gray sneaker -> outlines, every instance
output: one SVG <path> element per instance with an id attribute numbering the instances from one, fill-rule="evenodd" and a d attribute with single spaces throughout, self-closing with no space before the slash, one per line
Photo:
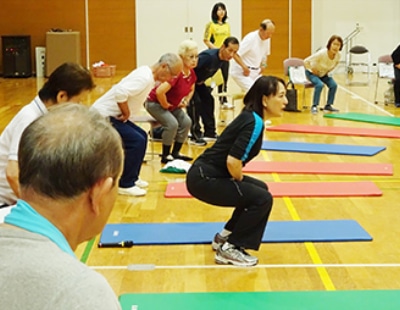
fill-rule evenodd
<path id="1" fill-rule="evenodd" d="M 239 248 L 233 245 L 229 244 L 229 245 L 224 251 L 221 245 L 217 250 L 215 257 L 215 262 L 218 264 L 231 264 L 235 266 L 246 267 L 255 266 L 258 262 L 258 258 L 250 255 L 243 248 Z"/>
<path id="2" fill-rule="evenodd" d="M 222 237 L 218 232 L 214 237 L 214 238 L 212 242 L 212 249 L 215 251 L 221 246 L 228 240 L 228 237 Z"/>

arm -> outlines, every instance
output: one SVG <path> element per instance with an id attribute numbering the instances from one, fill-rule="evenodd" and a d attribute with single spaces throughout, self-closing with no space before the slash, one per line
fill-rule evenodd
<path id="1" fill-rule="evenodd" d="M 156 94 L 158 101 L 162 107 L 166 110 L 168 110 L 172 105 L 169 103 L 168 102 L 166 95 L 166 93 L 170 90 L 172 86 L 167 82 L 164 82 L 157 88 L 156 93 Z"/>
<path id="2" fill-rule="evenodd" d="M 234 179 L 237 181 L 242 181 L 243 178 L 242 169 L 243 166 L 242 161 L 230 155 L 228 155 L 227 160 L 227 168 L 233 179 Z"/>
<path id="3" fill-rule="evenodd" d="M 121 115 L 120 115 L 117 117 L 116 118 L 121 121 L 124 122 L 128 120 L 130 116 L 130 112 L 128 104 L 128 101 L 124 101 L 126 102 L 119 102 L 117 103 L 119 108 L 121 111 Z"/>
<path id="4" fill-rule="evenodd" d="M 205 28 L 204 38 L 203 41 L 207 47 L 211 49 L 212 48 L 218 48 L 210 41 L 212 34 L 213 36 L 212 27 L 212 22 L 208 22 Z"/>
<path id="5" fill-rule="evenodd" d="M 9 184 L 11 188 L 17 197 L 20 197 L 19 188 L 19 171 L 18 162 L 14 160 L 8 160 L 6 168 L 6 177 Z"/>
<path id="6" fill-rule="evenodd" d="M 244 63 L 242 59 L 238 53 L 235 53 L 233 57 L 236 62 L 242 67 L 244 76 L 249 76 L 250 72 L 250 70 Z"/>
<path id="7" fill-rule="evenodd" d="M 178 108 L 184 108 L 188 106 L 188 104 L 190 101 L 193 95 L 195 89 L 195 85 L 193 84 L 192 86 L 189 94 L 183 98 L 182 99 L 181 103 L 178 106 Z"/>

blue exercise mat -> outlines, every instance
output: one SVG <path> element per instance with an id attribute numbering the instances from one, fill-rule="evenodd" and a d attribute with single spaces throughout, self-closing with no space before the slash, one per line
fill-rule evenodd
<path id="1" fill-rule="evenodd" d="M 345 145 L 339 144 L 327 144 L 313 143 L 291 142 L 269 141 L 263 141 L 262 148 L 263 150 L 280 151 L 295 152 L 312 153 L 335 154 L 350 155 L 371 156 L 376 154 L 386 149 L 386 147 L 376 146 Z"/>
<path id="2" fill-rule="evenodd" d="M 100 243 L 118 243 L 124 241 L 132 241 L 137 245 L 189 244 L 205 244 L 210 243 L 216 232 L 219 232 L 224 227 L 224 223 L 220 222 L 209 222 L 207 223 L 167 223 L 135 224 L 131 223 L 123 224 L 109 224 L 105 226 L 100 239 Z M 262 238 L 262 242 L 269 243 L 302 242 L 352 241 L 371 241 L 372 237 L 354 220 L 322 220 L 320 221 L 277 221 L 269 222 Z"/>

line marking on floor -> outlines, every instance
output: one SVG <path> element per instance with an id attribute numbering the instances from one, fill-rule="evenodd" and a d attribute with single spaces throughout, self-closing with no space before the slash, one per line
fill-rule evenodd
<path id="1" fill-rule="evenodd" d="M 332 291 L 336 290 L 334 285 L 327 271 L 324 267 L 317 267 L 317 271 L 324 286 L 328 291 Z M 314 245 L 310 242 L 306 242 L 305 245 L 311 259 L 316 265 L 321 265 L 322 261 Z M 301 221 L 300 217 L 298 214 L 296 209 L 293 204 L 291 199 L 288 197 L 283 197 L 286 206 L 291 216 L 294 221 Z M 281 182 L 278 173 L 272 173 L 273 180 L 276 182 Z M 270 160 L 266 151 L 262 151 L 262 155 L 266 161 L 270 161 Z"/>
<path id="2" fill-rule="evenodd" d="M 135 268 L 136 265 L 134 264 L 126 266 L 88 266 L 92 269 L 97 270 L 121 270 L 128 269 L 137 271 L 139 270 L 143 271 L 154 270 L 193 269 L 243 269 L 247 270 L 254 269 L 278 269 L 282 268 L 286 269 L 289 268 L 293 269 L 298 268 L 306 268 L 310 269 L 319 268 L 400 268 L 400 263 L 388 263 L 372 264 L 374 263 L 367 264 L 363 264 L 358 264 L 259 264 L 255 266 L 249 267 L 239 267 L 231 265 L 169 265 L 154 265 L 148 264 L 148 269 L 143 268 L 143 265 L 137 265 L 139 268 Z"/>

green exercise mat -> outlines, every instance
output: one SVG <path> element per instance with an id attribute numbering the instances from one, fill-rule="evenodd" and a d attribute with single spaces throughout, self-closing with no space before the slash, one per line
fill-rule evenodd
<path id="1" fill-rule="evenodd" d="M 400 290 L 358 290 L 356 291 L 338 291 L 264 292 L 215 293 L 188 293 L 134 294 L 124 294 L 119 297 L 120 302 L 123 310 L 151 310 L 155 309 L 194 310 L 215 310 L 228 309 L 237 310 L 241 309 L 262 310 L 337 310 L 344 309 L 376 310 L 380 309 L 389 310 L 400 310 Z"/>
<path id="2" fill-rule="evenodd" d="M 400 126 L 400 118 L 398 117 L 386 116 L 367 114 L 357 113 L 333 113 L 331 114 L 324 114 L 324 117 L 331 118 L 347 120 L 363 122 L 375 123 L 379 124 L 396 126 Z"/>

